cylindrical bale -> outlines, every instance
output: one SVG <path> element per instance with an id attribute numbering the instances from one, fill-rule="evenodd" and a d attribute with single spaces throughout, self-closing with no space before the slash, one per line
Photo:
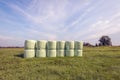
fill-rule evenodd
<path id="1" fill-rule="evenodd" d="M 74 56 L 82 56 L 83 50 L 75 50 L 74 54 L 76 55 Z"/>
<path id="2" fill-rule="evenodd" d="M 47 41 L 45 40 L 41 40 L 37 41 L 37 45 L 36 43 L 37 47 L 37 50 L 43 49 L 47 49 L 46 48 Z"/>
<path id="3" fill-rule="evenodd" d="M 47 44 L 47 49 L 50 50 L 56 50 L 56 41 L 48 41 Z"/>
<path id="4" fill-rule="evenodd" d="M 65 48 L 65 41 L 57 41 L 57 50 L 64 50 Z"/>
<path id="5" fill-rule="evenodd" d="M 78 42 L 80 41 L 75 41 L 75 50 L 82 50 L 83 48 L 83 42 L 82 41 Z"/>
<path id="6" fill-rule="evenodd" d="M 25 50 L 24 53 L 24 58 L 31 58 L 35 57 L 35 50 Z"/>
<path id="7" fill-rule="evenodd" d="M 40 50 L 36 50 L 36 57 L 46 57 L 46 49 L 42 49 Z"/>
<path id="8" fill-rule="evenodd" d="M 56 57 L 56 50 L 47 50 L 47 56 L 50 57 Z"/>
<path id="9" fill-rule="evenodd" d="M 36 47 L 36 40 L 25 40 L 25 43 L 24 48 L 27 49 L 35 49 Z"/>
<path id="10" fill-rule="evenodd" d="M 72 48 L 71 50 L 67 50 L 65 51 L 65 55 L 70 57 L 74 56 L 74 50 Z"/>
<path id="11" fill-rule="evenodd" d="M 57 50 L 57 56 L 60 57 L 64 57 L 65 53 L 65 50 Z"/>
<path id="12" fill-rule="evenodd" d="M 66 50 L 74 49 L 74 41 L 66 41 L 65 48 L 66 46 Z"/>

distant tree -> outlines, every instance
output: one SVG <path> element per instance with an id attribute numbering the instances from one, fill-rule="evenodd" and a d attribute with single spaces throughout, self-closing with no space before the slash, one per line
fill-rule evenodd
<path id="1" fill-rule="evenodd" d="M 98 44 L 96 42 L 95 46 L 98 47 Z"/>
<path id="2" fill-rule="evenodd" d="M 108 36 L 103 36 L 98 40 L 100 41 L 99 46 L 112 46 L 111 38 Z"/>
<path id="3" fill-rule="evenodd" d="M 99 42 L 99 46 L 102 46 L 101 42 L 100 44 Z"/>
<path id="4" fill-rule="evenodd" d="M 93 45 L 87 42 L 83 42 L 85 43 L 82 45 L 87 46 L 93 46 Z"/>

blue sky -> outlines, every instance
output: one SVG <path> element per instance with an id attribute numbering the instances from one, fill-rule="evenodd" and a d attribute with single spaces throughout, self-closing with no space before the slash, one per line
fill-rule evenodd
<path id="1" fill-rule="evenodd" d="M 0 45 L 3 46 L 23 46 L 24 44 L 24 40 L 30 39 L 41 40 L 78 40 L 92 43 L 93 44 L 98 43 L 99 38 L 103 35 L 107 35 L 111 38 L 114 45 L 119 44 L 120 46 L 120 35 L 119 37 L 120 31 L 120 0 L 0 0 Z"/>

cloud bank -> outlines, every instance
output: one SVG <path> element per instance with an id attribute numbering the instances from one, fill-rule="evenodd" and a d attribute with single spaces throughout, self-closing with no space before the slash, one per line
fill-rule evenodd
<path id="1" fill-rule="evenodd" d="M 22 0 L 18 1 L 14 0 L 8 1 L 10 0 L 6 0 L 2 1 L 2 0 L 0 2 L 1 7 L 2 6 L 0 9 L 0 19 L 1 25 L 0 29 L 2 30 L 0 36 L 0 40 L 1 40 L 0 44 L 4 46 L 5 45 L 23 45 L 24 40 L 29 39 L 33 39 L 40 40 L 38 39 L 55 40 L 79 40 L 88 41 L 94 43 L 96 43 L 101 36 L 104 35 L 108 35 L 115 41 L 116 38 L 113 36 L 116 36 L 119 41 L 120 37 L 117 37 L 119 35 L 120 31 L 120 7 L 120 1 L 118 0 L 113 1 L 111 0 L 101 0 L 97 1 L 93 0 L 47 0 Z M 114 44 L 120 44 L 118 43 L 120 42 L 116 43 Z"/>

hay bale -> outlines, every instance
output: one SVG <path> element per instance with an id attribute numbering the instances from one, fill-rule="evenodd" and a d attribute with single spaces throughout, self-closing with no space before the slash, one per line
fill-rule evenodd
<path id="1" fill-rule="evenodd" d="M 56 57 L 56 50 L 47 50 L 47 56 L 50 57 Z"/>
<path id="2" fill-rule="evenodd" d="M 75 50 L 74 54 L 76 55 L 74 56 L 82 56 L 83 50 Z"/>
<path id="3" fill-rule="evenodd" d="M 46 50 L 44 49 L 40 49 L 42 50 L 36 50 L 36 57 L 46 57 Z"/>
<path id="4" fill-rule="evenodd" d="M 74 49 L 74 41 L 66 41 L 66 42 L 65 46 L 66 50 Z"/>
<path id="5" fill-rule="evenodd" d="M 41 41 L 37 41 L 36 47 L 37 45 L 37 50 L 43 49 L 47 49 L 46 48 L 47 41 L 45 40 L 39 40 Z"/>
<path id="6" fill-rule="evenodd" d="M 65 41 L 58 41 L 57 44 L 57 50 L 64 50 L 65 48 Z"/>
<path id="7" fill-rule="evenodd" d="M 57 56 L 60 57 L 64 57 L 65 53 L 65 51 L 63 50 L 57 50 Z"/>
<path id="8" fill-rule="evenodd" d="M 75 50 L 82 50 L 83 48 L 83 42 L 75 41 Z"/>
<path id="9" fill-rule="evenodd" d="M 50 50 L 56 50 L 56 41 L 48 41 L 47 45 L 47 49 Z"/>
<path id="10" fill-rule="evenodd" d="M 25 50 L 28 49 L 35 49 L 36 47 L 36 40 L 25 40 L 25 45 L 24 46 Z"/>
<path id="11" fill-rule="evenodd" d="M 35 57 L 35 50 L 25 50 L 24 53 L 24 58 L 31 58 Z"/>
<path id="12" fill-rule="evenodd" d="M 66 56 L 73 57 L 74 55 L 74 49 L 70 49 L 72 50 L 66 50 L 65 53 Z"/>

